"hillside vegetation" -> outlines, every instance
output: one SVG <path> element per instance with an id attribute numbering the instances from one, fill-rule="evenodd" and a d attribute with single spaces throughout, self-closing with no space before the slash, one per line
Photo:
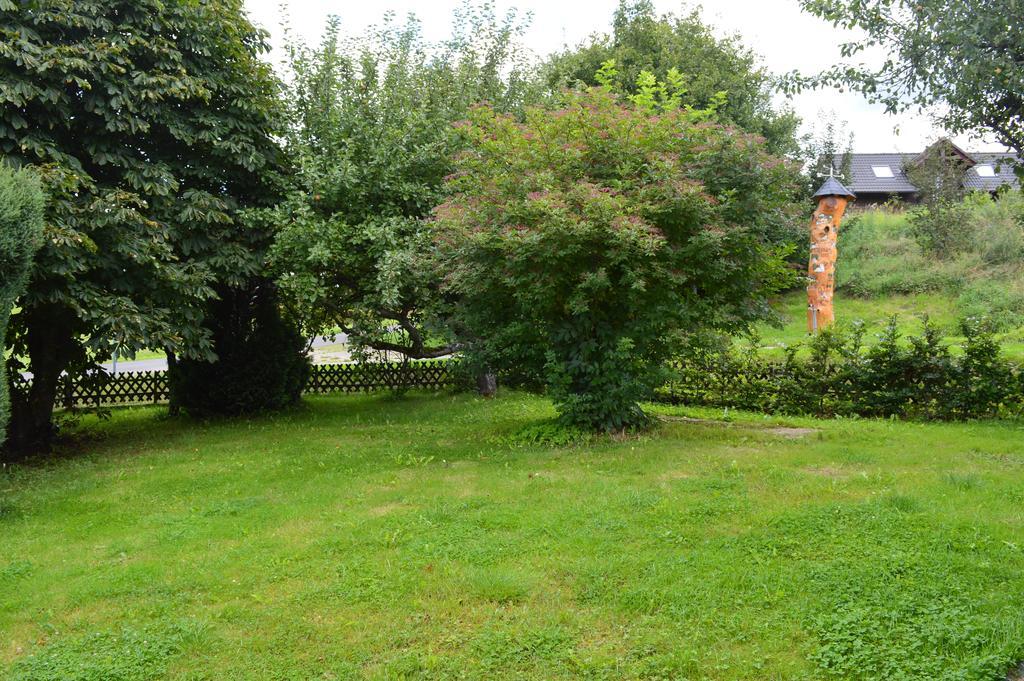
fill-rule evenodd
<path id="1" fill-rule="evenodd" d="M 908 334 L 919 332 L 925 316 L 941 329 L 954 349 L 960 342 L 959 321 L 968 317 L 984 318 L 992 325 L 1005 355 L 1015 360 L 1024 360 L 1024 198 L 1018 193 L 1009 193 L 996 200 L 983 195 L 970 196 L 955 210 L 956 223 L 942 226 L 951 249 L 940 252 L 929 247 L 928 233 L 914 210 L 880 208 L 851 212 L 844 222 L 840 234 L 837 273 L 836 316 L 840 328 L 848 328 L 855 322 L 864 322 L 869 330 L 865 341 L 872 342 L 890 317 L 897 316 L 901 328 Z M 783 321 L 781 329 L 766 324 L 759 328 L 759 340 L 770 352 L 806 340 L 806 294 L 799 289 L 778 298 L 775 306 Z"/>
<path id="2" fill-rule="evenodd" d="M 853 215 L 845 224 L 840 237 L 840 264 L 837 268 L 838 290 L 844 295 L 862 298 L 878 298 L 898 295 L 941 294 L 953 302 L 952 310 L 961 316 L 986 316 L 1002 331 L 1021 326 L 1024 322 L 1024 198 L 1018 193 L 1009 193 L 996 201 L 984 195 L 971 195 L 959 206 L 953 224 L 940 226 L 947 235 L 948 249 L 928 249 L 928 227 L 916 212 L 896 212 L 873 210 Z"/>

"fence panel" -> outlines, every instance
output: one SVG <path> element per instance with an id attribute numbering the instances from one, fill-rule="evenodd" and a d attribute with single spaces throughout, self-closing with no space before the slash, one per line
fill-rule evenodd
<path id="1" fill-rule="evenodd" d="M 312 366 L 305 394 L 351 393 L 387 390 L 422 389 L 437 390 L 458 387 L 456 360 L 440 360 L 363 364 L 329 364 Z M 113 375 L 102 372 L 94 372 L 74 377 L 62 376 L 58 386 L 56 407 L 66 409 L 89 407 L 102 407 L 132 404 L 154 404 L 164 402 L 170 397 L 167 371 L 149 371 L 145 372 L 124 372 Z M 31 380 L 18 375 L 11 378 L 14 389 L 22 393 L 30 388 Z"/>
<path id="2" fill-rule="evenodd" d="M 335 364 L 314 365 L 305 392 L 323 394 L 337 392 L 349 393 L 382 390 L 396 390 L 418 388 L 435 390 L 456 387 L 455 363 L 452 359 L 401 363 Z"/>

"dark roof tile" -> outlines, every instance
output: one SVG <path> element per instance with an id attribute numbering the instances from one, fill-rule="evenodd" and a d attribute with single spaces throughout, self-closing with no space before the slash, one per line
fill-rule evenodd
<path id="1" fill-rule="evenodd" d="M 850 155 L 851 165 L 850 178 L 843 178 L 845 186 L 856 194 L 880 193 L 885 194 L 913 194 L 919 190 L 907 177 L 903 166 L 920 156 L 920 154 L 880 153 L 852 153 Z M 964 182 L 965 187 L 983 191 L 994 191 L 1005 184 L 1016 188 L 1020 185 L 1013 169 L 1013 156 L 1004 152 L 971 152 L 970 156 L 980 165 L 992 165 L 996 174 L 992 178 L 980 176 L 974 168 L 968 170 L 965 175 Z M 872 168 L 877 166 L 888 166 L 894 177 L 877 177 Z M 841 172 L 843 164 L 843 154 L 834 156 L 833 164 L 837 172 Z"/>
<path id="2" fill-rule="evenodd" d="M 904 166 L 906 162 L 916 157 L 916 154 L 880 153 L 852 153 L 850 157 L 850 178 L 844 178 L 846 186 L 856 194 L 869 193 L 917 193 L 917 187 L 910 182 L 905 173 Z M 876 177 L 873 167 L 889 167 L 894 177 Z M 834 160 L 837 170 L 841 170 L 843 163 L 843 155 L 838 155 Z"/>
<path id="3" fill-rule="evenodd" d="M 1019 187 L 1019 182 L 1014 170 L 1013 157 L 1005 153 L 975 153 L 971 156 L 978 164 L 967 171 L 964 178 L 964 184 L 966 188 L 988 191 L 995 191 L 1005 184 L 1014 187 Z M 994 177 L 981 176 L 977 171 L 978 166 L 986 165 L 993 167 Z"/>
<path id="4" fill-rule="evenodd" d="M 834 177 L 828 177 L 826 180 L 814 195 L 814 197 L 835 196 L 854 198 L 856 196 L 844 186 Z"/>

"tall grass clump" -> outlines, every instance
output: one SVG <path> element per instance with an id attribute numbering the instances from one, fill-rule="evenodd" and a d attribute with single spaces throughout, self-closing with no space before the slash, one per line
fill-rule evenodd
<path id="1" fill-rule="evenodd" d="M 942 291 L 954 286 L 956 281 L 956 268 L 928 256 L 913 235 L 905 212 L 878 209 L 857 214 L 845 224 L 840 233 L 840 257 L 837 269 L 837 284 L 840 289 L 855 296 L 868 297 Z"/>

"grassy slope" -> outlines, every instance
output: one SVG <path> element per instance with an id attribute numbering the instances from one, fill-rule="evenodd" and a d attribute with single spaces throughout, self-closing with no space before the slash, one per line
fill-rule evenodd
<path id="1" fill-rule="evenodd" d="M 867 329 L 864 343 L 873 344 L 890 318 L 895 315 L 903 335 L 916 335 L 921 332 L 922 322 L 925 315 L 942 329 L 949 344 L 955 349 L 964 338 L 958 333 L 959 314 L 952 298 L 940 293 L 899 294 L 873 298 L 861 298 L 844 295 L 841 290 L 834 299 L 837 324 L 847 328 L 855 321 L 865 322 Z M 801 291 L 786 294 L 777 300 L 774 307 L 782 319 L 784 325 L 780 328 L 763 324 L 756 330 L 761 343 L 769 353 L 780 354 L 783 347 L 807 342 L 808 338 L 806 327 L 806 293 Z M 995 334 L 1006 357 L 1024 363 L 1024 328 L 1017 328 Z"/>
<path id="2" fill-rule="evenodd" d="M 48 466 L 3 473 L 0 486 L 0 677 L 42 679 L 238 679 L 455 677 L 796 679 L 841 678 L 995 679 L 1024 654 L 1024 459 L 1021 423 L 930 425 L 869 421 L 787 422 L 820 430 L 794 440 L 768 430 L 776 421 L 743 416 L 733 423 L 680 421 L 677 409 L 653 436 L 561 449 L 507 446 L 502 437 L 552 414 L 549 403 L 537 398 L 509 394 L 491 403 L 468 397 L 316 398 L 302 412 L 250 422 L 201 424 L 161 418 L 157 409 L 117 411 L 109 423 L 85 422 L 91 437 L 75 457 Z"/>
<path id="3" fill-rule="evenodd" d="M 956 327 L 956 316 L 945 297 L 939 294 L 896 295 L 873 299 L 868 299 L 845 296 L 840 292 L 836 297 L 834 305 L 837 323 L 847 327 L 855 321 L 861 321 L 868 325 L 869 332 L 865 340 L 870 341 L 874 331 L 881 331 L 890 317 L 896 315 L 901 327 L 911 334 L 919 332 L 923 315 L 928 315 L 931 320 L 950 332 Z M 787 293 L 773 305 L 782 318 L 784 324 L 781 329 L 763 324 L 758 330 L 762 343 L 768 346 L 792 345 L 806 341 L 808 337 L 806 316 L 807 294 L 802 291 Z"/>
<path id="4" fill-rule="evenodd" d="M 944 259 L 923 251 L 911 232 L 907 213 L 880 210 L 852 211 L 840 232 L 835 309 L 838 323 L 846 326 L 859 319 L 869 326 L 864 340 L 871 344 L 891 316 L 896 315 L 903 334 L 919 334 L 924 314 L 941 328 L 954 349 L 963 340 L 958 334 L 958 321 L 965 316 L 984 316 L 999 322 L 998 337 L 1008 358 L 1024 362 L 1024 220 L 1017 215 L 1024 210 L 1024 199 L 1012 195 L 995 202 L 974 196 L 968 203 L 973 206 L 966 229 L 973 235 L 963 249 Z M 758 330 L 763 344 L 779 355 L 782 347 L 806 340 L 806 295 L 802 290 L 785 295 L 775 304 L 785 323 L 782 329 L 764 326 Z"/>

